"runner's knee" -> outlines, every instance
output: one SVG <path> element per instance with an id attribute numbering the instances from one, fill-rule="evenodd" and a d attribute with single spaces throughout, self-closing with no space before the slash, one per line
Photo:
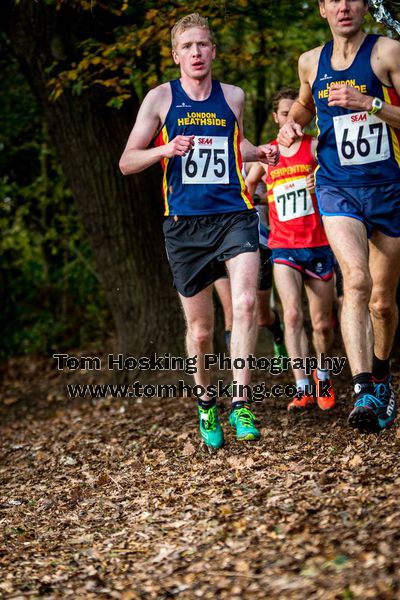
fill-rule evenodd
<path id="1" fill-rule="evenodd" d="M 292 306 L 284 309 L 284 320 L 285 328 L 289 330 L 296 330 L 300 329 L 303 325 L 303 313 L 300 307 Z"/>
<path id="2" fill-rule="evenodd" d="M 331 334 L 332 330 L 332 324 L 331 317 L 321 316 L 317 316 L 313 321 L 313 330 L 316 335 L 324 338 L 328 338 Z"/>
<path id="3" fill-rule="evenodd" d="M 345 295 L 348 294 L 357 296 L 359 300 L 363 300 L 368 301 L 370 297 L 372 288 L 372 280 L 369 274 L 365 272 L 362 268 L 358 267 L 354 267 L 348 270 L 344 276 L 344 285 Z"/>
<path id="4" fill-rule="evenodd" d="M 195 321 L 188 324 L 188 330 L 187 332 L 192 341 L 197 347 L 201 348 L 204 346 L 208 346 L 212 340 L 213 336 L 213 327 L 202 324 Z"/>
<path id="5" fill-rule="evenodd" d="M 397 310 L 396 305 L 390 298 L 383 295 L 379 295 L 373 294 L 369 304 L 369 308 L 374 318 L 380 320 L 387 320 L 391 319 Z"/>
<path id="6" fill-rule="evenodd" d="M 232 299 L 233 311 L 234 319 L 242 319 L 253 320 L 255 317 L 256 307 L 257 305 L 256 292 L 246 290 L 241 293 L 238 297 Z"/>

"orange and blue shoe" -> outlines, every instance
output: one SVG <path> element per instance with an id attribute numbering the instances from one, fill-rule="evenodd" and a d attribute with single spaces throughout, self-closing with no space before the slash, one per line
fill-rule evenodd
<path id="1" fill-rule="evenodd" d="M 299 394 L 294 397 L 292 401 L 288 404 L 287 409 L 289 411 L 299 410 L 303 410 L 311 408 L 315 405 L 315 401 L 312 395 L 303 394 L 303 395 Z"/>
<path id="2" fill-rule="evenodd" d="M 320 380 L 317 375 L 317 368 L 313 372 L 313 377 L 315 384 L 315 395 L 318 405 L 321 410 L 328 410 L 332 408 L 335 404 L 335 396 L 334 392 L 331 377 L 327 380 Z"/>

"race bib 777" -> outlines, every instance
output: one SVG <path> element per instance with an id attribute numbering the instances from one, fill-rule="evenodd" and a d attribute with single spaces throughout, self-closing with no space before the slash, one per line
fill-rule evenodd
<path id="1" fill-rule="evenodd" d="M 274 199 L 279 221 L 283 222 L 306 216 L 314 213 L 314 209 L 311 196 L 306 184 L 306 178 L 299 178 L 299 179 L 280 184 L 273 189 Z"/>

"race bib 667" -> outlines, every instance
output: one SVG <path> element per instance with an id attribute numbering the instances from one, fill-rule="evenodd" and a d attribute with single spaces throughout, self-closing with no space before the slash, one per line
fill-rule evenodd
<path id="1" fill-rule="evenodd" d="M 359 112 L 345 115 L 337 116 L 333 118 L 337 150 L 341 166 L 366 164 L 385 160 L 390 158 L 390 150 L 387 125 L 375 115 L 369 115 L 368 112 Z"/>

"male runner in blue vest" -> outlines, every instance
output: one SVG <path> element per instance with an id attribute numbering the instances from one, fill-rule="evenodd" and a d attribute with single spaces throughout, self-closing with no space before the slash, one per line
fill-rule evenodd
<path id="1" fill-rule="evenodd" d="M 396 293 L 400 268 L 400 43 L 387 37 L 366 34 L 362 29 L 362 22 L 368 10 L 367 0 L 319 0 L 320 15 L 328 22 L 333 38 L 328 44 L 304 53 L 299 60 L 300 94 L 277 138 L 280 143 L 289 147 L 302 133 L 302 128 L 317 114 L 319 132 L 317 154 L 319 166 L 316 172 L 316 186 L 320 209 L 329 242 L 338 260 L 344 278 L 344 297 L 341 322 L 343 337 L 353 378 L 355 405 L 349 417 L 350 426 L 366 432 L 376 432 L 392 425 L 396 415 L 396 402 L 392 387 L 389 359 L 398 320 Z"/>
<path id="2" fill-rule="evenodd" d="M 258 217 L 246 189 L 241 172 L 242 160 L 253 161 L 258 160 L 276 164 L 278 152 L 268 145 L 256 147 L 243 137 L 242 119 L 244 94 L 240 88 L 212 80 L 211 67 L 215 54 L 215 47 L 207 19 L 195 13 L 179 20 L 171 31 L 173 60 L 180 67 L 180 79 L 163 84 L 150 91 L 144 99 L 120 162 L 121 171 L 126 175 L 138 172 L 161 160 L 164 172 L 163 189 L 165 208 L 164 232 L 168 257 L 187 323 L 186 345 L 189 356 L 197 356 L 196 384 L 206 387 L 210 382 L 209 371 L 204 368 L 204 355 L 212 352 L 214 310 L 212 299 L 212 284 L 220 275 L 225 262 L 228 269 L 232 288 L 233 318 L 231 349 L 232 360 L 248 357 L 254 351 L 256 339 L 256 292 L 259 263 L 258 244 Z M 239 440 L 258 439 L 260 435 L 247 402 L 246 386 L 250 383 L 250 370 L 238 368 L 233 373 L 239 392 L 232 399 L 232 409 L 229 420 Z M 223 434 L 218 418 L 215 399 L 205 396 L 198 401 L 201 435 L 208 448 L 218 448 L 223 445 Z M 155 147 L 148 146 L 156 135 Z"/>

